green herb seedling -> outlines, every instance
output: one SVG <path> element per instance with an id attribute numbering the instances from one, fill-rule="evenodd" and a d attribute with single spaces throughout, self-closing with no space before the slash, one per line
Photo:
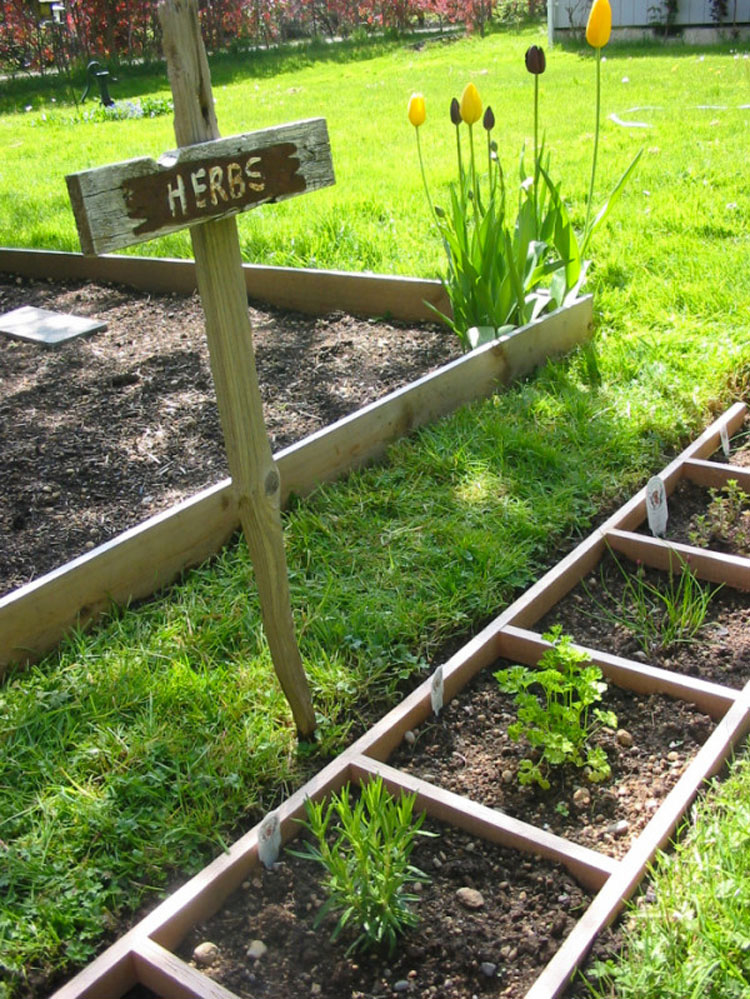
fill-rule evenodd
<path id="1" fill-rule="evenodd" d="M 709 490 L 711 499 L 706 513 L 693 518 L 693 526 L 689 533 L 691 543 L 700 547 L 708 547 L 715 541 L 730 543 L 742 552 L 750 552 L 750 497 L 742 488 L 736 479 L 730 479 L 721 490 L 715 489 Z"/>
<path id="2" fill-rule="evenodd" d="M 514 741 L 524 737 L 538 755 L 537 759 L 524 758 L 521 763 L 519 782 L 523 785 L 535 783 L 545 790 L 551 785 L 547 777 L 549 767 L 570 764 L 586 768 L 588 779 L 593 782 L 605 781 L 612 773 L 603 748 L 588 745 L 600 726 L 616 727 L 617 719 L 615 713 L 591 707 L 600 701 L 607 687 L 600 669 L 589 660 L 585 652 L 573 645 L 571 636 L 562 634 L 561 626 L 557 625 L 542 637 L 553 644 L 541 657 L 537 669 L 516 665 L 494 674 L 502 691 L 515 695 L 518 720 L 508 727 L 508 734 Z"/>
<path id="3" fill-rule="evenodd" d="M 635 638 L 644 653 L 648 654 L 655 648 L 668 648 L 677 643 L 690 641 L 703 625 L 711 601 L 724 584 L 712 587 L 702 583 L 684 560 L 677 554 L 681 570 L 667 573 L 657 585 L 646 580 L 644 568 L 639 565 L 634 573 L 622 565 L 614 554 L 609 551 L 623 579 L 623 592 L 618 598 L 611 593 L 602 574 L 601 590 L 607 601 L 600 600 L 584 583 L 584 588 L 595 609 L 591 616 L 625 627 Z"/>
<path id="4" fill-rule="evenodd" d="M 313 834 L 314 842 L 306 841 L 300 850 L 290 850 L 294 855 L 319 862 L 326 870 L 324 882 L 328 897 L 316 917 L 316 927 L 332 912 L 339 916 L 332 937 L 334 941 L 348 926 L 357 934 L 345 953 L 384 950 L 392 954 L 402 931 L 417 924 L 418 916 L 409 906 L 419 898 L 406 890 L 409 884 L 428 882 L 428 877 L 409 862 L 417 835 L 430 836 L 436 835 L 422 830 L 425 812 L 414 818 L 415 794 L 403 794 L 395 800 L 384 787 L 382 778 L 376 778 L 362 787 L 359 799 L 352 805 L 348 784 L 339 795 L 333 794 L 327 804 L 307 800 L 307 821 L 302 823 Z"/>

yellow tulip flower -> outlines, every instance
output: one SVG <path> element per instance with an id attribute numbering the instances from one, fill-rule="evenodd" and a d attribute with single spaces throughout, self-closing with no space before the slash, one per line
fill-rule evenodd
<path id="1" fill-rule="evenodd" d="M 482 102 L 476 87 L 471 81 L 464 89 L 460 102 L 460 111 L 462 120 L 470 126 L 480 120 L 482 113 Z"/>
<path id="2" fill-rule="evenodd" d="M 594 0 L 590 11 L 586 29 L 586 40 L 593 48 L 600 49 L 608 43 L 611 34 L 612 20 L 612 13 L 609 0 Z"/>
<path id="3" fill-rule="evenodd" d="M 420 93 L 413 93 L 408 104 L 408 118 L 411 124 L 416 128 L 423 124 L 426 118 L 426 110 L 424 96 Z"/>

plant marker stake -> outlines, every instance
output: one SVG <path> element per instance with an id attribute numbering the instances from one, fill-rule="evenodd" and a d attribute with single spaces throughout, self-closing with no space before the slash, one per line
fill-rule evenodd
<path id="1" fill-rule="evenodd" d="M 272 869 L 278 858 L 281 845 L 281 828 L 278 813 L 274 811 L 266 815 L 259 826 L 258 837 L 258 858 L 267 869 Z"/>
<path id="2" fill-rule="evenodd" d="M 724 456 L 728 459 L 730 455 L 730 444 L 728 432 L 726 425 L 724 423 L 720 429 L 720 437 L 721 445 Z"/>
<path id="3" fill-rule="evenodd" d="M 444 703 L 444 689 L 443 668 L 442 665 L 436 668 L 433 674 L 430 688 L 431 704 L 433 712 L 437 716 L 442 708 Z"/>
<path id="4" fill-rule="evenodd" d="M 667 498 L 664 484 L 660 476 L 653 476 L 647 484 L 646 497 L 646 504 L 649 528 L 655 537 L 665 537 L 668 515 Z"/>
<path id="5" fill-rule="evenodd" d="M 280 512 L 280 477 L 268 442 L 258 385 L 240 248 L 234 215 L 262 203 L 290 197 L 334 182 L 325 122 L 319 119 L 220 140 L 206 55 L 199 28 L 197 0 L 164 0 L 157 6 L 163 31 L 163 44 L 174 101 L 174 129 L 179 149 L 157 161 L 142 159 L 86 171 L 66 177 L 84 253 L 102 253 L 190 226 L 197 280 L 205 315 L 207 339 L 233 490 L 255 573 L 264 627 L 275 671 L 290 705 L 299 734 L 308 738 L 315 730 L 315 713 L 294 630 Z"/>

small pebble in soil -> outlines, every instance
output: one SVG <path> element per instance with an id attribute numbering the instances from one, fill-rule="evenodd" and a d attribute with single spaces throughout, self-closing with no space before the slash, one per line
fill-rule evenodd
<path id="1" fill-rule="evenodd" d="M 627 730 L 623 729 L 619 729 L 616 734 L 616 740 L 619 745 L 624 748 L 628 748 L 632 747 L 634 742 L 632 734 Z"/>
<path id="2" fill-rule="evenodd" d="M 401 979 L 394 984 L 393 989 L 395 993 L 400 993 L 408 991 L 411 987 L 410 982 L 404 979 Z"/>
<path id="3" fill-rule="evenodd" d="M 560 938 L 567 927 L 567 920 L 564 914 L 558 913 L 554 919 L 550 927 L 550 933 L 555 938 Z"/>
<path id="4" fill-rule="evenodd" d="M 573 802 L 576 808 L 583 809 L 587 808 L 591 801 L 590 792 L 585 788 L 578 788 L 573 795 Z"/>
<path id="5" fill-rule="evenodd" d="M 617 837 L 620 837 L 624 835 L 628 832 L 630 827 L 628 821 L 623 819 L 609 826 L 607 831 Z"/>
<path id="6" fill-rule="evenodd" d="M 495 963 L 484 961 L 480 966 L 480 970 L 483 975 L 488 978 L 491 978 L 495 976 L 497 970 L 497 966 Z"/>
<path id="7" fill-rule="evenodd" d="M 193 959 L 198 965 L 206 967 L 211 965 L 218 959 L 219 953 L 219 948 L 213 942 L 205 941 L 196 946 L 193 952 Z"/>
<path id="8" fill-rule="evenodd" d="M 408 745 L 413 746 L 416 740 L 415 732 L 408 730 L 404 734 L 404 740 Z"/>
<path id="9" fill-rule="evenodd" d="M 256 961 L 261 959 L 267 952 L 268 948 L 264 942 L 258 939 L 254 939 L 247 949 L 246 956 L 251 960 Z"/>
<path id="10" fill-rule="evenodd" d="M 472 909 L 478 909 L 483 907 L 485 903 L 482 894 L 476 889 L 469 887 L 461 887 L 456 892 L 456 896 L 458 900 L 465 908 Z"/>

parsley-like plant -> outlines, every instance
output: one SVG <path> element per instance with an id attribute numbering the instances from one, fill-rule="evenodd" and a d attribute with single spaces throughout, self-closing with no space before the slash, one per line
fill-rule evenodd
<path id="1" fill-rule="evenodd" d="M 572 764 L 585 769 L 590 782 L 606 781 L 612 771 L 603 747 L 590 745 L 593 736 L 601 726 L 616 727 L 617 719 L 615 713 L 595 707 L 608 687 L 600 669 L 590 661 L 585 653 L 573 644 L 571 636 L 562 634 L 561 626 L 557 625 L 542 637 L 553 644 L 542 656 L 536 669 L 518 665 L 494 673 L 502 691 L 515 695 L 518 720 L 508 727 L 508 734 L 513 740 L 525 739 L 534 750 L 534 759 L 526 758 L 521 761 L 519 780 L 522 785 L 535 783 L 545 790 L 549 788 L 548 772 L 550 767 Z"/>

